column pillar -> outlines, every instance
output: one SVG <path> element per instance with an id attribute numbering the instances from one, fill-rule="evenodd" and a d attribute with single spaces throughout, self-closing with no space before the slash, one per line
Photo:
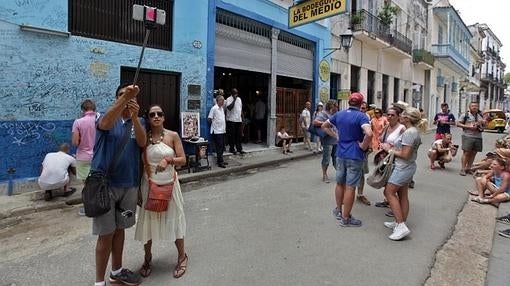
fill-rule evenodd
<path id="1" fill-rule="evenodd" d="M 266 141 L 269 147 L 275 146 L 276 130 L 276 98 L 277 76 L 277 49 L 278 37 L 280 30 L 272 27 L 271 53 L 271 70 L 269 90 L 269 94 L 270 96 L 268 101 L 269 105 L 269 113 L 267 125 L 267 134 Z"/>

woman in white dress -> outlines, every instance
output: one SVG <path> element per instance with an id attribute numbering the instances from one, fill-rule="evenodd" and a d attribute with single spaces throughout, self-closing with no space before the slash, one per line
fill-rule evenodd
<path id="1" fill-rule="evenodd" d="M 163 125 L 164 121 L 164 112 L 160 106 L 155 105 L 150 108 L 148 113 L 149 129 L 147 133 L 148 143 L 143 155 L 146 172 L 145 171 L 141 181 L 142 204 L 140 210 L 135 232 L 135 239 L 144 242 L 145 258 L 140 273 L 144 277 L 148 277 L 152 270 L 151 265 L 152 257 L 151 248 L 153 239 L 158 240 L 175 241 L 178 253 L 178 260 L 173 275 L 176 279 L 180 277 L 186 272 L 188 257 L 184 248 L 184 238 L 186 230 L 186 225 L 183 207 L 183 198 L 177 177 L 173 177 L 178 175 L 174 170 L 175 166 L 183 166 L 186 162 L 185 154 L 179 135 L 175 132 L 164 129 Z M 168 205 L 168 209 L 163 212 L 153 212 L 144 209 L 147 200 L 148 192 L 148 180 L 147 171 L 150 171 L 150 180 L 159 185 L 169 184 L 174 181 L 172 197 Z"/>

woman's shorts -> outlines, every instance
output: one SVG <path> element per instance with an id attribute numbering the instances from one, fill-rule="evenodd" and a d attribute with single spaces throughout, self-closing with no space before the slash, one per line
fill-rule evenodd
<path id="1" fill-rule="evenodd" d="M 395 167 L 392 172 L 388 181 L 388 183 L 399 186 L 404 186 L 410 183 L 415 173 L 417 168 L 416 163 L 412 164 L 402 168 L 400 167 L 395 166 Z"/>

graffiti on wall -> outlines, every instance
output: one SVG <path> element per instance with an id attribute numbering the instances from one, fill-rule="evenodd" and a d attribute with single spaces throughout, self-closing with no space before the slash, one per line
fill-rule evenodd
<path id="1" fill-rule="evenodd" d="M 3 153 L 0 165 L 0 181 L 8 180 L 7 170 L 12 167 L 17 169 L 12 179 L 36 177 L 40 174 L 40 168 L 42 161 L 47 153 L 57 151 L 60 144 L 65 142 L 70 143 L 71 137 L 71 131 L 73 120 L 69 121 L 18 121 L 12 122 L 4 121 L 0 121 L 0 145 Z"/>

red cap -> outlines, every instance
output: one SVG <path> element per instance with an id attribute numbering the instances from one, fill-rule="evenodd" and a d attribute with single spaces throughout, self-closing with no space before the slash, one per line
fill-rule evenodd
<path id="1" fill-rule="evenodd" d="M 359 105 L 364 101 L 364 97 L 361 93 L 357 92 L 353 92 L 349 97 L 349 104 L 354 105 Z"/>

